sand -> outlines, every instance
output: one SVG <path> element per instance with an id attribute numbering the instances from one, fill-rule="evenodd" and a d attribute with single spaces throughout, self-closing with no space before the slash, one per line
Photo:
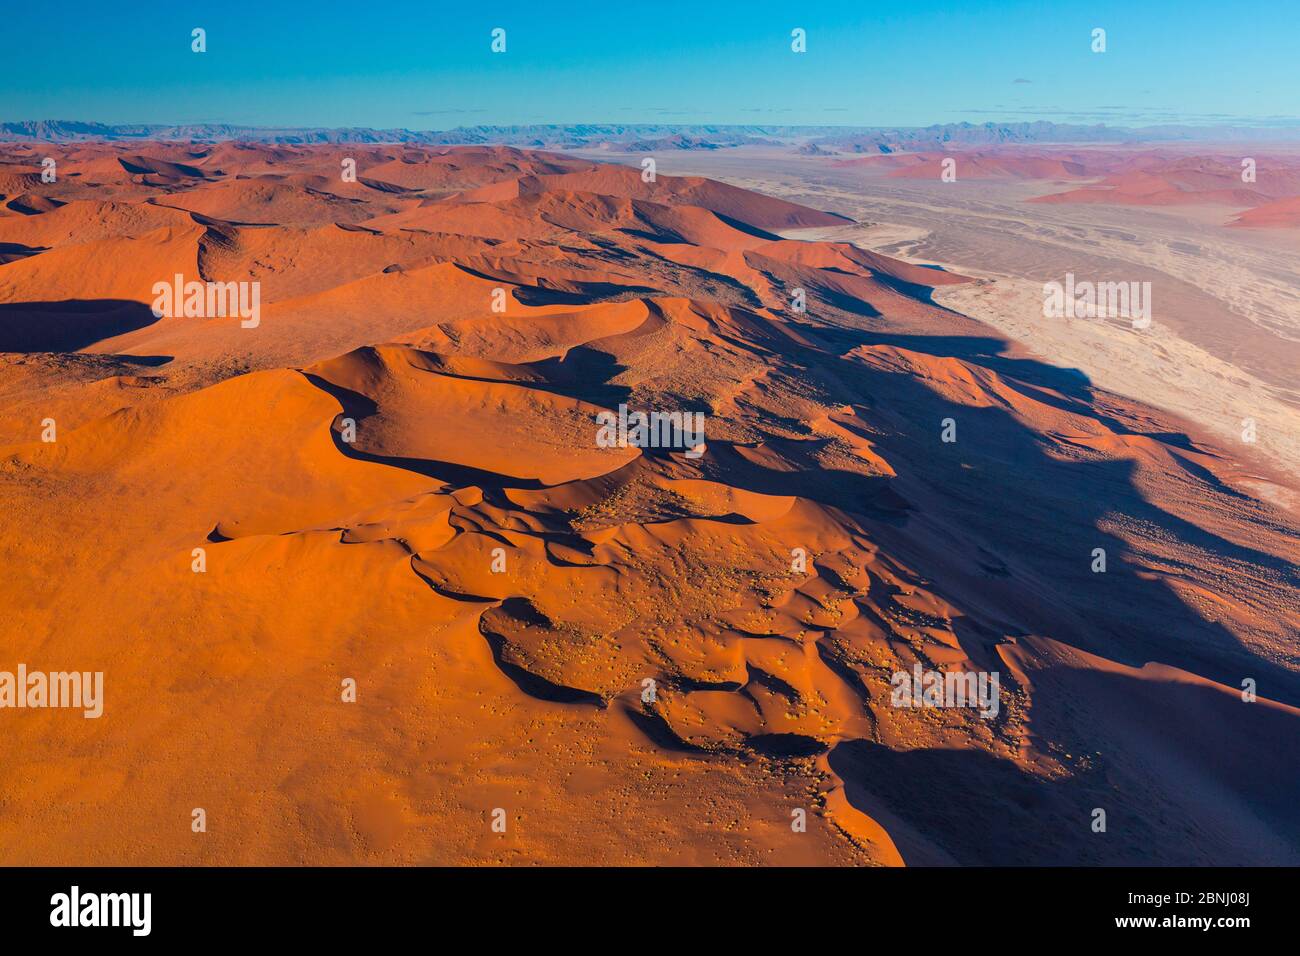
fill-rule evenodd
<path id="1" fill-rule="evenodd" d="M 663 160 L 654 183 L 623 165 L 510 149 L 135 144 L 58 146 L 60 182 L 40 184 L 35 147 L 5 147 L 0 277 L 0 540 L 4 540 L 0 669 L 104 673 L 103 713 L 0 709 L 0 860 L 14 864 L 665 864 L 788 865 L 1297 863 L 1300 825 L 1288 796 L 1298 757 L 1277 743 L 1300 728 L 1298 517 L 1290 498 L 1294 399 L 1286 374 L 1293 311 L 1282 296 L 1295 251 L 1276 256 L 1265 232 L 1206 221 L 1195 242 L 1224 271 L 1208 279 L 1174 247 L 1101 236 L 1094 204 L 1026 204 L 1033 181 L 943 207 L 927 181 L 896 178 L 883 198 L 863 199 L 837 178 L 865 172 L 733 156 L 749 180 L 725 185 Z M 1132 250 L 1134 264 L 1172 279 L 1146 338 L 1101 324 L 1067 329 L 1033 320 L 1031 288 L 1065 260 L 1087 266 Z M 892 704 L 892 676 L 915 668 L 1000 675 L 997 713 Z M 153 285 L 174 278 L 259 285 L 258 317 L 155 314 Z M 618 410 L 705 415 L 704 448 L 652 441 L 602 447 L 596 416 Z M 1226 288 L 1241 324 L 1226 337 L 1190 309 Z M 1258 445 L 1243 451 L 1217 423 L 1250 409 L 1260 425 Z M 1010 238 L 974 260 L 962 253 L 992 228 Z M 1033 241 L 1065 258 L 1022 258 Z M 1243 336 L 1273 353 L 1232 354 Z"/>

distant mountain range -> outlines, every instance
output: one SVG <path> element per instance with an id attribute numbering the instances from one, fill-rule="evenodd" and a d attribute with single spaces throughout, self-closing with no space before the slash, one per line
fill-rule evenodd
<path id="1" fill-rule="evenodd" d="M 747 145 L 792 145 L 807 153 L 855 153 L 1015 143 L 1066 143 L 1300 141 L 1300 127 L 1165 126 L 1131 127 L 1059 124 L 1043 121 L 1020 123 L 958 123 L 916 127 L 878 127 L 656 124 L 596 124 L 457 127 L 437 132 L 400 129 L 289 127 L 256 127 L 219 124 L 105 124 L 79 121 L 43 120 L 0 123 L 0 141 L 107 141 L 162 140 L 209 142 L 235 140 L 282 144 L 345 143 L 409 143 L 425 145 L 499 144 L 543 148 L 597 148 L 629 152 L 716 149 Z"/>

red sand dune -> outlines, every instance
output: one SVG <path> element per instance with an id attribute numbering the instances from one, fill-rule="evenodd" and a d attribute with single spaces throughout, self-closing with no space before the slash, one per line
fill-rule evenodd
<path id="1" fill-rule="evenodd" d="M 1133 205 L 1222 204 L 1231 205 L 1249 205 L 1259 201 L 1259 193 L 1242 186 L 1223 185 L 1219 188 L 1193 188 L 1167 175 L 1143 171 L 1134 171 L 1106 177 L 1097 185 L 1034 198 L 1028 201 L 1042 203 L 1101 203 Z"/>
<path id="2" fill-rule="evenodd" d="M 0 533 L 5 543 L 0 664 L 105 672 L 105 715 L 92 721 L 63 711 L 0 711 L 0 855 L 10 863 L 1296 864 L 1300 826 L 1289 796 L 1300 758 L 1277 743 L 1300 730 L 1296 516 L 1250 497 L 1240 464 L 1170 416 L 1095 388 L 929 300 L 932 288 L 966 279 L 837 243 L 782 241 L 775 232 L 843 218 L 721 184 L 518 149 L 141 144 L 54 146 L 59 182 L 32 181 L 32 149 L 11 149 L 1 192 L 24 200 L 0 214 Z M 1000 675 L 998 712 L 895 706 L 892 680 L 916 668 Z M 153 313 L 154 285 L 177 275 L 203 282 L 258 283 L 260 320 Z M 596 415 L 620 408 L 704 415 L 703 447 L 601 446 Z M 1075 176 L 1075 158 L 1012 165 L 990 153 L 974 170 L 1023 178 Z M 1090 829 L 1095 807 L 1110 815 L 1104 839 Z M 190 830 L 192 808 L 207 810 L 208 832 Z M 507 833 L 490 829 L 493 809 L 506 810 Z M 340 178 L 345 158 L 357 159 L 357 182 Z"/>
<path id="3" fill-rule="evenodd" d="M 846 221 L 843 216 L 809 209 L 795 204 L 698 177 L 656 177 L 654 181 L 646 181 L 641 170 L 618 165 L 600 165 L 584 170 L 556 175 L 531 175 L 504 180 L 466 193 L 459 197 L 463 200 L 497 202 L 504 199 L 565 191 L 574 191 L 649 200 L 681 206 L 696 206 L 756 228 L 772 230 L 842 224 Z"/>
<path id="4" fill-rule="evenodd" d="M 1235 226 L 1265 228 L 1292 228 L 1300 226 L 1300 196 L 1294 196 L 1261 205 L 1242 213 L 1229 224 Z"/>
<path id="5" fill-rule="evenodd" d="M 1088 178 L 1092 175 L 1079 154 L 1053 151 L 1035 152 L 1019 149 L 1014 151 L 982 150 L 957 150 L 949 152 L 893 153 L 835 161 L 832 165 L 845 168 L 888 169 L 891 178 L 926 179 L 939 179 L 944 171 L 944 160 L 953 160 L 958 179 L 1075 179 Z"/>
<path id="6" fill-rule="evenodd" d="M 1195 155 L 1172 149 L 1076 148 L 1049 148 L 1034 150 L 1018 147 L 1014 149 L 957 149 L 946 152 L 894 153 L 834 160 L 831 166 L 883 171 L 891 178 L 939 180 L 945 171 L 944 160 L 953 160 L 958 180 L 1084 180 L 1087 184 L 1027 199 L 1032 203 L 1155 206 L 1188 205 L 1222 205 L 1263 209 L 1256 215 L 1243 216 L 1232 225 L 1266 224 L 1277 229 L 1293 225 L 1286 203 L 1300 191 L 1300 160 L 1290 154 L 1249 156 L 1255 162 L 1253 181 L 1243 181 L 1243 155 Z"/>
<path id="7" fill-rule="evenodd" d="M 1255 180 L 1243 181 L 1242 157 L 1238 156 L 1188 156 L 1176 153 L 1166 154 L 1156 151 L 1144 151 L 1134 154 L 1113 156 L 1104 164 L 1090 167 L 1094 173 L 1106 173 L 1098 182 L 1078 189 L 1036 197 L 1028 201 L 1042 203 L 1093 203 L 1152 206 L 1206 204 L 1251 207 L 1300 191 L 1300 162 L 1290 156 L 1261 156 L 1255 159 Z"/>
<path id="8" fill-rule="evenodd" d="M 350 223 L 372 216 L 362 199 L 344 198 L 303 185 L 293 185 L 264 179 L 242 179 L 211 186 L 193 189 L 156 201 L 176 208 L 188 210 L 207 217 L 226 221 L 282 225 Z"/>

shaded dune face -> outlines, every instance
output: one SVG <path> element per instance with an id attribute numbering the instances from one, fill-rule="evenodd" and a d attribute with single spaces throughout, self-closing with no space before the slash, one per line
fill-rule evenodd
<path id="1" fill-rule="evenodd" d="M 0 178 L 0 540 L 4 540 L 0 666 L 105 672 L 105 716 L 91 721 L 61 710 L 0 710 L 0 858 L 13 863 L 1296 864 L 1300 819 L 1287 795 L 1300 775 L 1300 698 L 1297 516 L 1255 500 L 1238 480 L 1259 475 L 1167 415 L 1102 391 L 931 302 L 931 289 L 965 279 L 838 243 L 784 241 L 781 230 L 843 223 L 841 217 L 711 182 L 508 148 L 131 144 L 52 147 L 60 177 L 45 185 L 35 148 L 7 147 Z M 174 277 L 260 285 L 261 321 L 152 314 L 152 287 Z M 898 706 L 894 675 L 916 669 L 998 676 L 997 709 Z M 703 448 L 601 443 L 597 414 L 618 409 L 703 415 Z M 192 809 L 206 810 L 207 832 L 192 832 Z"/>

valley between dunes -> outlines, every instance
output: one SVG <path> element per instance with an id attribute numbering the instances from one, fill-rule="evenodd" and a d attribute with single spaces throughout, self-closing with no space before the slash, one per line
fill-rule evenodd
<path id="1" fill-rule="evenodd" d="M 0 148 L 0 667 L 104 672 L 104 713 L 0 709 L 0 862 L 7 864 L 874 864 L 1298 864 L 1300 816 L 1294 805 L 1300 724 L 1300 515 L 1251 493 L 1260 471 L 1177 417 L 1103 390 L 933 300 L 970 280 L 839 242 L 780 239 L 777 233 L 851 226 L 843 217 L 720 183 L 505 147 L 75 144 Z M 1000 674 L 1000 711 L 892 706 L 891 674 L 923 668 Z M 598 446 L 596 413 L 617 408 L 706 414 L 706 450 Z M 153 285 L 174 278 L 260 284 L 260 319 L 155 316 Z M 57 182 L 42 182 L 42 157 L 56 158 Z"/>

